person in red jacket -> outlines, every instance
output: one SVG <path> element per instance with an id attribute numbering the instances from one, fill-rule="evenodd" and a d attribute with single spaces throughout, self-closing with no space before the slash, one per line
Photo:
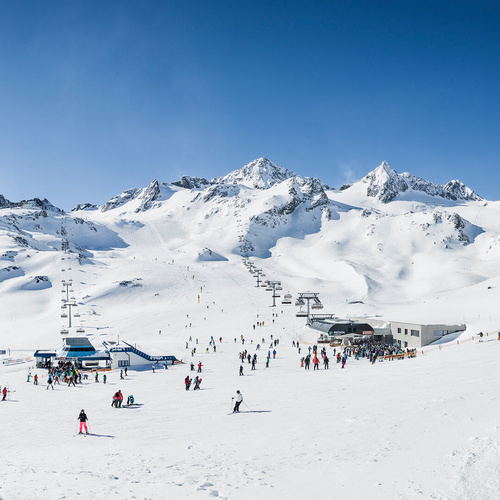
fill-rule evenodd
<path id="1" fill-rule="evenodd" d="M 313 359 L 314 369 L 314 370 L 318 369 L 319 371 L 319 360 L 317 356 L 315 355 Z"/>
<path id="2" fill-rule="evenodd" d="M 4 401 L 6 400 L 7 392 L 8 392 L 6 387 L 4 387 L 2 391 L 2 396 L 3 394 L 2 401 Z"/>

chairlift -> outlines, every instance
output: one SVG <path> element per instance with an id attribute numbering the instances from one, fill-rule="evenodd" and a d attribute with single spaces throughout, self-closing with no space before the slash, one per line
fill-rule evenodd
<path id="1" fill-rule="evenodd" d="M 289 293 L 288 293 L 284 295 L 285 299 L 291 299 L 292 297 L 293 296 Z"/>
<path id="2" fill-rule="evenodd" d="M 266 285 L 267 286 L 266 291 L 273 291 L 273 288 Z"/>
<path id="3" fill-rule="evenodd" d="M 307 312 L 301 311 L 300 311 L 296 313 L 296 317 L 307 317 Z"/>
<path id="4" fill-rule="evenodd" d="M 274 298 L 278 298 L 282 296 L 278 294 L 274 294 L 273 297 Z"/>
<path id="5" fill-rule="evenodd" d="M 296 301 L 295 304 L 297 306 L 301 306 L 305 305 L 304 301 L 300 299 Z"/>
<path id="6" fill-rule="evenodd" d="M 75 331 L 78 333 L 85 333 L 85 330 L 83 328 L 79 328 Z"/>
<path id="7" fill-rule="evenodd" d="M 62 298 L 61 300 L 64 304 L 67 300 L 66 298 Z"/>
<path id="8" fill-rule="evenodd" d="M 64 268 L 60 270 L 64 272 L 66 270 Z"/>
<path id="9" fill-rule="evenodd" d="M 61 314 L 61 318 L 67 318 L 68 316 L 68 314 L 64 312 L 62 313 Z"/>
<path id="10" fill-rule="evenodd" d="M 81 316 L 80 313 L 76 312 L 75 311 L 74 317 L 77 318 Z"/>
<path id="11" fill-rule="evenodd" d="M 324 307 L 323 304 L 312 304 L 311 307 L 313 309 L 322 309 Z"/>
<path id="12" fill-rule="evenodd" d="M 68 330 L 63 328 L 60 332 L 62 336 L 63 335 L 67 335 L 69 332 Z"/>
<path id="13" fill-rule="evenodd" d="M 291 301 L 286 299 L 284 299 L 283 301 L 282 299 L 282 304 L 286 305 L 290 305 L 291 303 Z"/>
<path id="14" fill-rule="evenodd" d="M 277 290 L 281 290 L 284 289 L 280 286 L 277 286 L 276 289 Z"/>
<path id="15" fill-rule="evenodd" d="M 264 283 L 259 286 L 261 287 L 266 287 L 268 286 Z"/>
<path id="16" fill-rule="evenodd" d="M 71 295 L 70 300 L 75 301 L 76 299 L 73 295 L 72 297 Z"/>

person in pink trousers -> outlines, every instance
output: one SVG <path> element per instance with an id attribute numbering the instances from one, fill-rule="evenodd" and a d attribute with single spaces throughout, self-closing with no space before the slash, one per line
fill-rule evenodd
<path id="1" fill-rule="evenodd" d="M 88 434 L 87 422 L 88 418 L 83 409 L 82 409 L 79 415 L 78 419 L 80 422 L 79 434 L 82 434 L 82 429 L 84 428 L 86 433 Z"/>

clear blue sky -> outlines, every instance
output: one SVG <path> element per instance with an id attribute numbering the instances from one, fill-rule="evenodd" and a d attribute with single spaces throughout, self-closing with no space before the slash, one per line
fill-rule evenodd
<path id="1" fill-rule="evenodd" d="M 335 187 L 363 176 L 386 159 L 398 172 L 407 171 L 440 184 L 458 178 L 487 199 L 498 199 L 500 138 L 500 9 L 498 1 L 442 0 L 251 1 L 55 1 L 0 1 L 0 193 L 12 201 L 41 196 L 68 210 L 80 202 L 103 203 L 126 188 L 146 186 L 153 178 L 169 183 L 184 174 L 209 178 L 223 175 L 262 155 L 302 175 L 315 176 Z"/>

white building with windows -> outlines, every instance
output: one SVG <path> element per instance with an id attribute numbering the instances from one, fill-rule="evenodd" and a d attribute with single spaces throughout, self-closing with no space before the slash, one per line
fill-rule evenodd
<path id="1" fill-rule="evenodd" d="M 365 318 L 359 319 L 355 321 L 361 321 L 370 323 L 375 328 L 386 328 L 389 326 L 394 342 L 397 342 L 403 348 L 419 348 L 429 344 L 449 334 L 459 332 L 465 331 L 467 325 L 463 324 L 458 325 L 434 324 L 423 324 L 399 322 L 388 321 L 377 319 Z"/>

